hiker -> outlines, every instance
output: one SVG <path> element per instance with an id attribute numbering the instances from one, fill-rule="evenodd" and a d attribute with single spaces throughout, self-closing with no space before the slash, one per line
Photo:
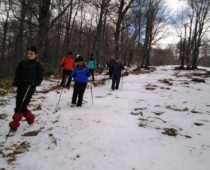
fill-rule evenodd
<path id="1" fill-rule="evenodd" d="M 79 63 L 78 62 L 78 57 L 81 55 L 77 54 L 75 58 L 75 64 Z"/>
<path id="2" fill-rule="evenodd" d="M 29 125 L 30 125 L 34 123 L 35 117 L 32 113 L 27 107 L 28 103 L 29 104 L 30 100 L 36 89 L 36 86 L 38 86 L 41 84 L 43 77 L 43 68 L 41 65 L 37 60 L 37 50 L 35 47 L 31 47 L 27 49 L 26 58 L 26 59 L 20 62 L 16 70 L 13 85 L 17 87 L 16 106 L 14 110 L 15 112 L 13 116 L 13 121 L 9 123 L 10 130 L 12 131 L 16 131 L 20 125 L 20 120 L 21 122 L 22 117 L 25 117 Z"/>
<path id="3" fill-rule="evenodd" d="M 74 60 L 72 56 L 72 52 L 70 50 L 61 60 L 60 65 L 62 68 L 63 72 L 62 76 L 62 80 L 60 86 L 66 87 L 70 87 L 70 85 L 72 78 L 68 76 L 73 70 L 74 68 L 74 64 L 75 66 Z"/>
<path id="4" fill-rule="evenodd" d="M 86 61 L 89 71 L 89 72 L 92 77 L 92 81 L 94 81 L 94 70 L 96 67 L 96 61 L 93 57 L 93 54 L 91 54 L 89 59 L 87 61 L 87 63 Z"/>
<path id="5" fill-rule="evenodd" d="M 113 56 L 111 56 L 107 64 L 109 70 L 108 75 L 109 73 L 110 78 L 112 78 L 113 71 L 113 67 L 116 62 Z"/>
<path id="6" fill-rule="evenodd" d="M 117 59 L 115 64 L 113 66 L 112 82 L 111 89 L 114 90 L 118 90 L 120 81 L 121 75 L 122 70 L 124 70 L 124 67 L 121 63 L 119 59 Z"/>
<path id="7" fill-rule="evenodd" d="M 77 64 L 75 67 L 73 72 L 69 74 L 69 76 L 73 77 L 75 82 L 74 87 L 72 99 L 72 106 L 74 106 L 75 105 L 79 107 L 82 106 L 83 96 L 87 85 L 89 74 L 89 72 L 87 66 L 84 61 L 83 57 L 81 56 L 79 56 L 77 60 L 78 63 Z"/>

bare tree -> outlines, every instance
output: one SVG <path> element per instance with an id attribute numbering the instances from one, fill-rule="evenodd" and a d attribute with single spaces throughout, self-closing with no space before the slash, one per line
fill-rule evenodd
<path id="1" fill-rule="evenodd" d="M 181 63 L 180 67 L 181 69 L 185 68 L 185 64 L 188 69 L 193 68 L 191 69 L 196 69 L 198 64 L 198 59 L 200 54 L 200 50 L 202 45 L 203 38 L 205 34 L 209 29 L 210 28 L 208 23 L 210 20 L 210 12 L 209 14 L 210 6 L 210 1 L 208 0 L 188 0 L 188 3 L 189 7 L 181 16 L 181 21 L 179 24 L 180 26 L 179 31 L 180 41 L 178 45 L 180 56 Z"/>
<path id="2" fill-rule="evenodd" d="M 1 69 L 0 76 L 3 75 L 9 75 L 10 70 L 11 66 L 7 65 L 9 64 L 9 56 L 7 54 L 7 46 L 9 39 L 9 27 L 10 17 L 11 1 L 5 1 L 3 5 L 4 13 L 6 14 L 4 19 L 3 20 L 1 24 L 2 26 L 2 32 L 3 30 L 0 42 L 0 56 L 2 65 L 0 71 Z"/>
<path id="3" fill-rule="evenodd" d="M 19 22 L 17 34 L 15 39 L 14 50 L 14 58 L 13 56 L 14 61 L 13 66 L 15 66 L 15 65 L 23 56 L 23 50 L 24 44 L 23 46 L 23 41 L 24 35 L 23 37 L 24 29 L 24 22 L 26 15 L 27 9 L 26 2 L 27 4 L 26 0 L 20 0 L 20 22 Z"/>
<path id="4" fill-rule="evenodd" d="M 8 31 L 9 17 L 9 13 L 11 6 L 11 4 L 9 0 L 6 4 L 5 2 L 5 7 L 4 5 L 6 14 L 5 21 L 4 19 L 2 26 L 3 24 L 3 34 L 1 44 L 1 57 L 4 58 L 5 56 L 6 49 L 4 48 L 6 48 L 6 44 Z"/>
<path id="5" fill-rule="evenodd" d="M 56 17 L 52 18 L 52 15 L 50 9 L 51 4 L 51 0 L 39 0 L 39 6 L 38 31 L 38 44 L 39 52 L 41 59 L 44 64 L 49 64 L 50 60 L 51 60 L 49 56 L 48 57 L 48 53 L 49 37 L 49 31 L 52 27 L 59 19 L 59 18 L 63 16 L 67 10 L 72 4 L 71 1 L 67 3 L 67 4 L 60 13 L 58 13 Z M 47 69 L 51 67 L 46 65 Z"/>
<path id="6" fill-rule="evenodd" d="M 132 4 L 134 0 L 128 0 L 130 1 L 122 0 L 118 0 L 117 4 L 116 5 L 118 6 L 117 13 L 117 17 L 115 32 L 114 36 L 115 40 L 115 57 L 118 58 L 119 56 L 119 40 L 121 29 L 122 22 L 125 16 Z"/>
<path id="7" fill-rule="evenodd" d="M 160 37 L 161 28 L 163 28 L 163 23 L 165 22 L 166 16 L 166 8 L 164 5 L 163 0 L 148 0 L 150 1 L 146 1 L 144 5 L 145 11 L 145 29 L 143 46 L 142 55 L 142 59 L 141 64 L 139 63 L 138 67 L 140 67 L 144 66 L 147 68 L 150 64 L 150 54 L 153 43 L 154 44 L 159 40 L 161 39 L 164 34 L 163 33 Z"/>
<path id="8" fill-rule="evenodd" d="M 46 72 L 51 73 L 56 72 L 60 57 L 70 49 L 74 54 L 79 53 L 85 57 L 94 52 L 98 65 L 103 65 L 111 54 L 120 59 L 125 63 L 129 65 L 138 63 L 138 67 L 144 66 L 148 67 L 150 64 L 150 60 L 165 64 L 163 60 L 159 61 L 160 55 L 169 52 L 158 50 L 154 52 L 153 47 L 164 34 L 161 34 L 162 29 L 165 22 L 165 8 L 163 4 L 163 0 L 119 0 L 115 1 L 109 0 L 40 0 L 36 1 L 26 0 L 20 0 L 14 1 L 2 0 L 0 2 L 3 10 L 0 11 L 0 57 L 5 59 L 0 63 L 1 71 L 10 75 L 14 70 L 15 66 L 23 55 L 24 50 L 27 46 L 34 45 L 38 47 L 39 53 L 39 57 L 45 66 Z M 199 37 L 203 38 L 203 34 L 208 30 L 207 23 L 208 16 L 205 12 L 200 15 L 196 14 L 195 5 L 189 11 L 187 15 L 188 19 L 188 23 L 184 28 L 184 21 L 181 28 L 182 34 L 182 44 L 186 48 L 182 48 L 182 53 L 186 64 L 192 62 L 191 55 L 195 56 L 196 52 L 194 47 L 198 47 L 200 41 L 200 48 L 203 44 L 203 40 L 199 41 Z M 196 15 L 198 19 L 204 18 L 206 14 L 206 18 L 204 24 L 197 22 L 197 25 L 202 27 L 196 27 Z M 14 62 L 11 66 L 10 58 Z M 197 41 L 195 44 L 195 38 Z M 158 56 L 158 58 L 153 57 Z"/>
<path id="9" fill-rule="evenodd" d="M 96 58 L 99 64 L 101 61 L 101 57 L 103 54 L 102 50 L 104 38 L 105 29 L 106 25 L 107 15 L 109 11 L 110 5 L 111 0 L 93 0 L 95 1 L 91 1 L 90 5 L 91 3 L 98 14 L 99 12 L 99 17 L 97 19 L 97 23 L 96 32 L 94 37 L 93 48 L 92 46 L 91 51 L 95 53 Z"/>
<path id="10" fill-rule="evenodd" d="M 141 47 L 143 42 L 143 38 L 144 30 L 143 31 L 144 23 L 143 25 L 144 20 L 144 16 L 145 16 L 143 12 L 144 12 L 143 7 L 144 9 L 143 4 L 144 4 L 143 0 L 135 0 L 134 2 L 134 6 L 131 10 L 129 14 L 130 16 L 129 21 L 130 19 L 130 23 L 126 24 L 128 25 L 127 32 L 128 35 L 130 34 L 130 38 L 128 37 L 126 41 L 129 42 L 129 46 L 125 49 L 128 49 L 127 60 L 128 65 L 130 65 L 133 59 L 134 55 L 138 55 L 138 57 L 141 53 Z M 126 27 L 125 25 L 124 27 Z"/>
<path id="11" fill-rule="evenodd" d="M 209 26 L 207 26 L 207 24 L 209 20 L 210 2 L 209 0 L 193 0 L 189 1 L 190 6 L 194 12 L 192 17 L 194 17 L 193 33 L 191 45 L 192 47 L 192 68 L 195 69 L 197 68 L 197 60 L 199 56 L 200 50 L 200 48 L 202 41 L 203 36 L 205 33 L 209 28 Z"/>
<path id="12" fill-rule="evenodd" d="M 198 64 L 201 64 L 205 66 L 209 66 L 210 64 L 210 42 L 207 37 L 206 39 L 205 37 L 205 40 L 203 40 L 203 44 L 201 48 L 201 52 L 200 56 L 201 56 L 198 62 Z"/>

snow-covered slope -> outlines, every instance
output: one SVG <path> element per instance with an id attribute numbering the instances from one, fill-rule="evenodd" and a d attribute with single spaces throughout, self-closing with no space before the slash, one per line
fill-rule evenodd
<path id="1" fill-rule="evenodd" d="M 0 120 L 0 168 L 21 170 L 128 170 L 208 170 L 210 167 L 210 113 L 210 78 L 205 78 L 206 83 L 198 83 L 190 80 L 194 77 L 189 77 L 195 71 L 186 71 L 182 72 L 174 71 L 172 66 L 166 67 L 158 67 L 156 71 L 150 74 L 130 75 L 123 78 L 123 83 L 118 91 L 110 91 L 111 82 L 109 81 L 103 86 L 93 88 L 93 105 L 91 99 L 91 93 L 90 88 L 86 89 L 83 107 L 70 107 L 72 92 L 72 88 L 64 90 L 61 97 L 60 108 L 56 113 L 55 110 L 58 100 L 60 94 L 58 89 L 47 93 L 38 93 L 34 96 L 30 106 L 36 116 L 36 122 L 31 127 L 27 125 L 26 121 L 21 121 L 21 125 L 16 134 L 5 143 L 5 135 L 9 132 L 8 124 L 12 116 L 15 101 L 11 96 L 6 106 L 1 106 L 0 113 L 9 113 L 8 119 Z M 57 84 L 56 82 L 45 82 L 39 90 Z M 38 135 L 32 136 L 22 136 L 24 133 L 38 130 Z M 23 153 L 17 154 L 13 152 L 21 148 Z"/>

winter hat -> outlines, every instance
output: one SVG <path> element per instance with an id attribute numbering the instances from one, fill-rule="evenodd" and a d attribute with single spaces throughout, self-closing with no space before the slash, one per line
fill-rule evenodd
<path id="1" fill-rule="evenodd" d="M 66 54 L 68 55 L 72 55 L 72 52 L 70 51 Z"/>
<path id="2" fill-rule="evenodd" d="M 78 56 L 77 60 L 78 62 L 83 61 L 84 61 L 83 57 L 82 56 Z"/>
<path id="3" fill-rule="evenodd" d="M 38 51 L 36 47 L 32 46 L 26 49 L 28 50 L 25 51 L 31 51 L 35 53 L 36 55 Z"/>
<path id="4" fill-rule="evenodd" d="M 118 57 L 116 60 L 117 63 L 121 63 L 121 61 Z"/>

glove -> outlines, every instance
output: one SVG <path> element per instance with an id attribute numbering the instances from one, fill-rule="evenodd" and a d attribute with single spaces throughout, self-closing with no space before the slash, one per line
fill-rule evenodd
<path id="1" fill-rule="evenodd" d="M 31 86 L 35 86 L 36 85 L 34 81 L 30 81 L 29 84 Z"/>

